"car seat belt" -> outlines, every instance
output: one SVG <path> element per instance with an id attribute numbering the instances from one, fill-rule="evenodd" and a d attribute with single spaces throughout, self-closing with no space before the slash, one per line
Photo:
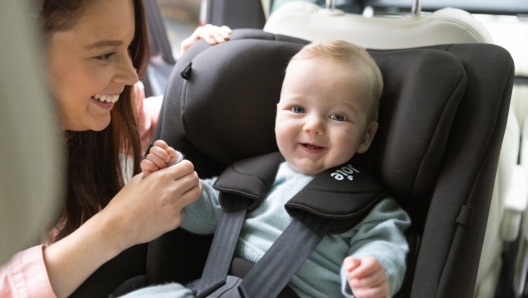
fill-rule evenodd
<path id="1" fill-rule="evenodd" d="M 231 206 L 226 206 L 230 211 L 224 212 L 217 227 L 202 277 L 198 283 L 195 297 L 201 298 L 208 297 L 277 297 L 322 239 L 330 231 L 336 220 L 321 218 L 303 210 L 296 212 L 292 221 L 261 259 L 249 272 L 241 283 L 232 284 L 229 294 L 225 288 L 220 288 L 227 282 L 228 272 L 246 212 L 240 208 L 249 206 L 250 199 L 241 196 L 231 195 L 230 200 L 225 200 Z M 225 293 L 215 293 L 219 289 Z M 212 292 L 217 294 L 211 296 Z M 234 287 L 238 286 L 238 290 Z"/>
<path id="2" fill-rule="evenodd" d="M 315 216 L 301 209 L 295 216 L 293 220 L 265 254 L 249 272 L 242 282 L 239 288 L 244 297 L 277 297 L 305 261 L 323 238 L 330 230 L 336 221 Z"/>
<path id="3" fill-rule="evenodd" d="M 229 269 L 234 253 L 240 232 L 250 201 L 250 199 L 238 195 L 226 194 L 232 196 L 223 206 L 224 210 L 217 226 L 201 279 L 199 280 L 198 289 L 195 294 L 196 297 L 205 297 L 213 292 L 225 284 Z"/>

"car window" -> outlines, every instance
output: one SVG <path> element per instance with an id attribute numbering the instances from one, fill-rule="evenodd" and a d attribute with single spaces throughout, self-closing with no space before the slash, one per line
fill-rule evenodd
<path id="1" fill-rule="evenodd" d="M 164 23 L 167 31 L 167 35 L 172 48 L 173 56 L 177 59 L 180 55 L 180 43 L 185 39 L 190 36 L 199 25 L 200 23 L 200 12 L 202 1 L 200 0 L 157 0 L 160 7 Z"/>

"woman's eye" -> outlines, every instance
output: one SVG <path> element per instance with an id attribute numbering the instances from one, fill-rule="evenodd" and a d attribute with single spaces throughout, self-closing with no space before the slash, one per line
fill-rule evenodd
<path id="1" fill-rule="evenodd" d="M 304 108 L 299 106 L 296 106 L 290 109 L 295 113 L 304 113 L 305 111 L 305 109 Z"/>
<path id="2" fill-rule="evenodd" d="M 332 119 L 338 121 L 344 121 L 345 119 L 346 118 L 342 115 L 338 114 L 334 114 L 329 117 Z"/>
<path id="3" fill-rule="evenodd" d="M 97 56 L 96 58 L 100 60 L 106 61 L 110 60 L 110 58 L 116 53 L 112 52 L 114 53 L 103 54 L 105 55 Z"/>

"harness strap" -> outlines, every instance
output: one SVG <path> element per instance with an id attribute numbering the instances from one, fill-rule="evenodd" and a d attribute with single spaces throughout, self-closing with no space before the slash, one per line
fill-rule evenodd
<path id="1" fill-rule="evenodd" d="M 238 195 L 233 195 L 228 201 L 229 206 L 224 206 L 224 211 L 217 226 L 205 266 L 198 288 L 196 296 L 198 298 L 206 297 L 220 287 L 225 284 L 226 279 L 236 246 L 240 232 L 250 201 L 251 200 Z"/>
<path id="2" fill-rule="evenodd" d="M 335 220 L 326 219 L 315 216 L 305 211 L 298 211 L 293 220 L 265 254 L 249 272 L 243 280 L 239 288 L 243 296 L 252 298 L 261 297 L 270 298 L 277 297 L 322 239 L 334 225 Z"/>

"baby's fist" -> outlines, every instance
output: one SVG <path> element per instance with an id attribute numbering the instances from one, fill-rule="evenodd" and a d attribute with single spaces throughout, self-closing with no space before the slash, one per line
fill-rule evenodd
<path id="1" fill-rule="evenodd" d="M 372 257 L 362 257 L 358 258 L 348 257 L 344 261 L 344 267 L 346 271 L 348 282 L 353 294 L 357 298 L 389 298 L 389 285 L 386 273 L 383 267 L 379 261 Z"/>
<path id="2" fill-rule="evenodd" d="M 175 163 L 179 160 L 179 154 L 173 148 L 168 146 L 165 142 L 161 140 L 157 140 L 150 149 L 148 154 L 145 159 L 141 161 L 140 166 L 142 170 L 145 177 L 156 171 L 163 169 Z"/>

